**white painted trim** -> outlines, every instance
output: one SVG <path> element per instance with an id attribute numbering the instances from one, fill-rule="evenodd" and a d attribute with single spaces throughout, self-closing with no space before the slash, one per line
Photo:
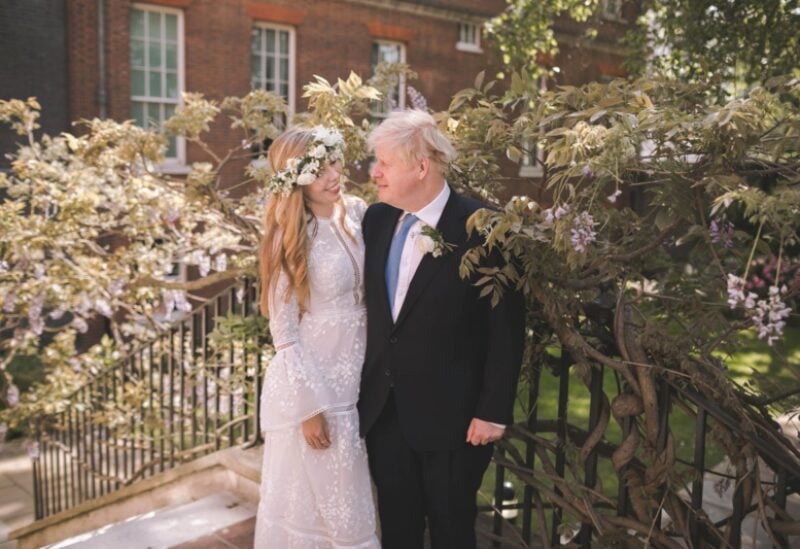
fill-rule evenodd
<path id="1" fill-rule="evenodd" d="M 465 21 L 460 21 L 458 24 L 458 31 L 459 39 L 455 46 L 457 50 L 472 53 L 483 53 L 481 46 L 482 25 Z M 462 27 L 469 26 L 473 27 L 474 32 L 475 42 L 463 41 L 462 38 Z"/>
<path id="2" fill-rule="evenodd" d="M 457 50 L 464 52 L 481 54 L 485 52 L 481 47 L 474 44 L 462 42 L 457 42 L 455 46 Z"/>
<path id="3" fill-rule="evenodd" d="M 185 44 L 184 15 L 183 10 L 179 9 L 144 3 L 132 3 L 129 10 L 136 9 L 146 11 L 177 15 L 177 32 L 178 97 L 177 101 L 161 98 L 129 95 L 131 101 L 157 102 L 164 104 L 175 104 L 177 109 L 183 105 L 183 94 L 186 90 L 185 73 Z M 184 137 L 176 137 L 176 157 L 167 158 L 157 168 L 160 172 L 173 174 L 188 173 L 189 169 L 186 165 L 186 143 Z M 129 48 L 130 46 L 130 35 L 129 37 Z"/>
<path id="4" fill-rule="evenodd" d="M 292 26 L 279 24 L 263 21 L 254 21 L 253 26 L 260 29 L 269 29 L 279 31 L 287 31 L 289 35 L 289 65 L 288 96 L 287 101 L 289 110 L 287 119 L 291 121 L 296 109 L 296 65 L 297 59 L 296 36 L 296 29 Z M 277 65 L 275 70 L 279 71 L 279 65 Z M 278 95 L 280 91 L 278 88 Z"/>

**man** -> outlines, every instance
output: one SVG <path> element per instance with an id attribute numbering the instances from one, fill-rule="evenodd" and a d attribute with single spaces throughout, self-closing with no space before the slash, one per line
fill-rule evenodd
<path id="1" fill-rule="evenodd" d="M 366 437 L 371 472 L 377 487 L 383 549 L 422 549 L 426 518 L 433 548 L 475 548 L 476 494 L 494 449 L 492 443 L 502 437 L 505 427 L 511 420 L 523 345 L 524 307 L 520 294 L 510 289 L 494 309 L 473 283 L 459 278 L 458 269 L 462 254 L 480 242 L 477 236 L 468 237 L 464 226 L 469 215 L 485 205 L 454 193 L 445 182 L 444 172 L 455 151 L 430 115 L 422 111 L 393 112 L 370 136 L 369 142 L 377 160 L 372 170 L 381 202 L 369 207 L 362 224 L 366 246 L 365 285 L 368 318 L 366 355 L 358 404 L 362 437 Z M 435 246 L 441 254 L 426 252 Z"/>

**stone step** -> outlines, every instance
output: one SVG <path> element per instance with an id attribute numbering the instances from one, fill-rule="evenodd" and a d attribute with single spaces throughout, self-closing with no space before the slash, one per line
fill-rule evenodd
<path id="1" fill-rule="evenodd" d="M 229 528 L 253 518 L 256 512 L 256 505 L 231 492 L 223 491 L 192 502 L 163 508 L 130 518 L 65 540 L 47 547 L 54 549 L 79 547 L 83 549 L 106 549 L 112 547 L 116 549 L 137 548 L 159 549 L 177 546 L 202 539 Z M 228 547 L 219 543 L 209 543 L 203 547 Z M 250 543 L 241 547 L 252 547 L 252 533 L 250 533 Z M 202 547 L 189 544 L 190 547 Z"/>

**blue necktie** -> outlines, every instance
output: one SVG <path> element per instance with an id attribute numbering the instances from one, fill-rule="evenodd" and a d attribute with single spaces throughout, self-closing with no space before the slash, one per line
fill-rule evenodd
<path id="1" fill-rule="evenodd" d="M 385 278 L 390 307 L 390 313 L 394 308 L 395 297 L 399 276 L 399 272 L 400 262 L 405 242 L 411 227 L 418 219 L 414 214 L 408 214 L 404 219 L 399 230 L 394 236 L 391 245 L 385 269 Z"/>

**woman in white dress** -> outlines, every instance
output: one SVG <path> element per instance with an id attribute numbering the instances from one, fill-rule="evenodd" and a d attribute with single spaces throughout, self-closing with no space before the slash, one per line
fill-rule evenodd
<path id="1" fill-rule="evenodd" d="M 359 423 L 356 405 L 365 348 L 366 320 L 363 299 L 363 242 L 359 227 L 366 205 L 358 198 L 341 195 L 340 186 L 343 140 L 338 132 L 319 127 L 312 129 L 292 128 L 274 140 L 268 155 L 273 172 L 259 257 L 261 309 L 268 318 L 276 352 L 266 370 L 261 401 L 261 427 L 265 437 L 262 476 L 255 537 L 255 548 L 300 549 L 379 548 L 375 523 L 375 513 L 364 441 L 359 436 Z"/>

